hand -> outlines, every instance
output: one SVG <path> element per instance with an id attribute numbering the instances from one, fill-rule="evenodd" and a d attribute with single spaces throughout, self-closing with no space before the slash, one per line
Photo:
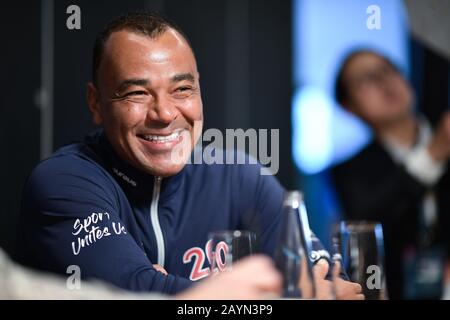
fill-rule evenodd
<path id="1" fill-rule="evenodd" d="M 450 112 L 445 112 L 441 119 L 439 124 L 428 146 L 428 151 L 433 159 L 437 162 L 444 162 L 448 160 L 450 156 Z"/>
<path id="2" fill-rule="evenodd" d="M 158 270 L 157 271 L 162 273 L 167 276 L 168 274 L 166 270 L 161 266 L 158 264 L 153 264 L 154 269 Z"/>
<path id="3" fill-rule="evenodd" d="M 281 293 L 282 281 L 281 276 L 274 267 L 272 261 L 267 257 L 260 255 L 256 255 L 244 259 L 234 264 L 232 270 L 220 273 L 200 283 L 176 296 L 177 299 L 213 299 L 247 299 L 251 300 L 256 299 L 263 299 L 279 297 Z"/>
<path id="4" fill-rule="evenodd" d="M 362 288 L 360 284 L 344 280 L 339 276 L 341 268 L 341 265 L 339 261 L 334 262 L 333 275 L 333 281 L 335 290 L 336 300 L 364 300 L 365 298 L 362 293 Z"/>
<path id="5" fill-rule="evenodd" d="M 330 300 L 334 298 L 333 293 L 333 283 L 330 281 L 325 279 L 329 269 L 329 264 L 325 259 L 321 259 L 314 265 L 313 270 L 314 280 L 316 288 L 316 298 L 320 300 Z"/>
<path id="6" fill-rule="evenodd" d="M 316 287 L 316 298 L 320 300 L 329 300 L 335 298 L 338 300 L 364 300 L 365 298 L 363 294 L 361 294 L 362 290 L 361 285 L 343 279 L 339 277 L 340 269 L 340 264 L 337 262 L 333 271 L 333 282 L 325 279 L 329 269 L 329 264 L 325 259 L 321 259 L 316 264 L 313 269 L 315 285 Z"/>

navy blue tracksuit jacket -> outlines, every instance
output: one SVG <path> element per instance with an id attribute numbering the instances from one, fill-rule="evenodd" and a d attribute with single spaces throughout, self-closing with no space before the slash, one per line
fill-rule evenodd
<path id="1" fill-rule="evenodd" d="M 125 289 L 136 291 L 155 291 L 171 294 L 181 291 L 197 280 L 207 277 L 209 273 L 209 262 L 207 246 L 208 232 L 218 230 L 241 229 L 254 231 L 257 235 L 260 251 L 273 257 L 281 226 L 281 211 L 284 190 L 273 176 L 260 174 L 260 166 L 249 164 L 220 165 L 188 164 L 175 176 L 164 178 L 155 177 L 138 170 L 123 161 L 115 153 L 101 129 L 88 136 L 84 142 L 65 146 L 37 166 L 30 175 L 24 190 L 20 224 L 19 247 L 19 261 L 28 266 L 65 275 L 70 264 L 80 266 L 82 278 L 98 278 Z M 153 269 L 152 264 L 159 264 L 168 271 L 169 277 Z M 319 241 L 314 241 L 316 248 L 321 249 Z"/>

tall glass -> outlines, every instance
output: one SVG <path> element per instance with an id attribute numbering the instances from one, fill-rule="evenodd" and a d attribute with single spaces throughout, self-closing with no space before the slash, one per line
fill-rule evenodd
<path id="1" fill-rule="evenodd" d="M 309 226 L 305 208 L 301 193 L 297 191 L 289 191 L 285 194 L 283 206 L 282 227 L 275 258 L 277 267 L 283 276 L 283 296 L 290 298 L 300 297 L 306 299 L 314 299 L 316 296 L 316 289 L 312 269 L 312 263 L 308 257 L 311 251 L 311 243 Z"/>
<path id="2" fill-rule="evenodd" d="M 382 227 L 380 223 L 368 221 L 343 221 L 336 225 L 333 234 L 333 245 L 335 252 L 333 259 L 336 265 L 342 267 L 344 272 L 348 275 L 350 281 L 358 283 L 362 286 L 362 292 L 367 300 L 376 300 L 387 299 L 387 293 L 385 283 L 384 250 L 384 244 Z"/>
<path id="3" fill-rule="evenodd" d="M 217 231 L 209 233 L 208 237 L 210 240 L 210 259 L 211 273 L 222 272 L 227 270 L 231 270 L 233 263 L 234 263 L 244 257 L 254 254 L 256 250 L 256 235 L 252 232 L 244 230 L 225 230 L 221 231 Z"/>

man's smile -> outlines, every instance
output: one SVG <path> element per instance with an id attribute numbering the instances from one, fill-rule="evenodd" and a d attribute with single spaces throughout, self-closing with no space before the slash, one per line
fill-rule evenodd
<path id="1" fill-rule="evenodd" d="M 183 140 L 182 134 L 187 130 L 183 129 L 179 129 L 167 134 L 138 134 L 139 141 L 147 148 L 153 151 L 163 151 L 170 150 Z"/>

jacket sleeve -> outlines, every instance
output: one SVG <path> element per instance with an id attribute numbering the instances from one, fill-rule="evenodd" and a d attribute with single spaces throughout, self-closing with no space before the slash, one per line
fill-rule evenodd
<path id="1" fill-rule="evenodd" d="M 188 280 L 172 275 L 166 276 L 154 269 L 151 262 L 126 229 L 120 218 L 117 199 L 114 195 L 115 189 L 110 187 L 112 183 L 105 173 L 88 161 L 73 163 L 64 157 L 44 161 L 35 169 L 28 180 L 24 190 L 20 224 L 19 257 L 22 262 L 38 269 L 50 271 L 69 276 L 74 265 L 79 268 L 82 279 L 96 278 L 110 283 L 124 289 L 135 291 L 154 291 L 169 294 L 174 294 L 186 288 L 192 283 Z"/>
<path id="2" fill-rule="evenodd" d="M 273 175 L 264 175 L 260 174 L 265 170 L 259 165 L 250 165 L 242 166 L 241 176 L 241 180 L 239 184 L 239 197 L 242 204 L 240 208 L 245 208 L 242 213 L 243 221 L 245 228 L 252 230 L 256 233 L 259 244 L 259 248 L 261 252 L 270 256 L 274 257 L 275 255 L 282 227 L 282 205 L 285 190 Z M 316 236 L 311 231 L 312 251 L 310 254 L 310 260 L 314 263 L 323 258 L 330 262 L 330 255 Z"/>

